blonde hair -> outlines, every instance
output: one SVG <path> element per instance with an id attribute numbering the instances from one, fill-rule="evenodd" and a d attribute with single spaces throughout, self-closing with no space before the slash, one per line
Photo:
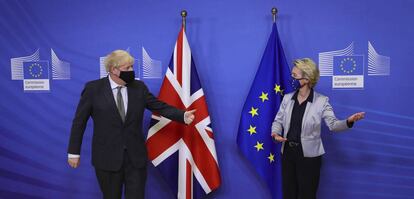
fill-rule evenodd
<path id="1" fill-rule="evenodd" d="M 133 65 L 135 60 L 127 51 L 123 50 L 116 50 L 107 55 L 107 56 L 105 60 L 105 68 L 108 73 L 110 69 L 110 67 L 114 67 L 118 68 L 120 66 L 127 64 Z"/>
<path id="2" fill-rule="evenodd" d="M 319 69 L 317 67 L 315 63 L 312 59 L 308 58 L 303 58 L 301 59 L 296 59 L 294 62 L 294 66 L 298 68 L 302 73 L 305 78 L 309 79 L 311 89 L 312 88 L 317 84 L 317 83 L 319 79 L 320 75 Z"/>

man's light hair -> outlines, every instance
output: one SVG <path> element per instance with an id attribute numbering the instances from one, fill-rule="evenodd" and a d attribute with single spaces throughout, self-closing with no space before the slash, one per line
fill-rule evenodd
<path id="1" fill-rule="evenodd" d="M 105 68 L 108 73 L 111 67 L 115 67 L 117 68 L 120 66 L 127 65 L 125 64 L 133 65 L 135 60 L 127 51 L 123 50 L 116 50 L 107 55 L 107 56 L 105 60 Z"/>
<path id="2" fill-rule="evenodd" d="M 317 83 L 320 77 L 320 73 L 318 68 L 317 68 L 315 63 L 312 59 L 308 58 L 305 58 L 301 59 L 296 59 L 294 62 L 294 66 L 298 68 L 302 73 L 304 78 L 310 79 L 309 80 L 311 89 L 312 88 L 317 84 Z"/>

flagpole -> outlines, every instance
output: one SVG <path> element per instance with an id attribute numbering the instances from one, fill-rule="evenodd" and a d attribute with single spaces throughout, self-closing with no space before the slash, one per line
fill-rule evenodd
<path id="1" fill-rule="evenodd" d="M 182 20 L 182 25 L 184 29 L 185 32 L 186 29 L 186 21 L 187 11 L 186 10 L 182 10 L 181 12 Z"/>
<path id="2" fill-rule="evenodd" d="M 271 10 L 271 11 L 273 18 L 273 23 L 275 23 L 276 19 L 276 15 L 278 11 L 276 7 L 273 7 Z"/>

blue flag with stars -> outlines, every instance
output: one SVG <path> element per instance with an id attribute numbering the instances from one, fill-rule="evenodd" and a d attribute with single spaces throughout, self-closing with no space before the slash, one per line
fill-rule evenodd
<path id="1" fill-rule="evenodd" d="M 48 61 L 34 61 L 30 62 L 23 62 L 24 79 L 49 79 L 49 72 Z"/>
<path id="2" fill-rule="evenodd" d="M 274 22 L 272 31 L 257 72 L 244 105 L 241 116 L 237 138 L 237 144 L 243 155 L 247 158 L 261 178 L 266 182 L 271 192 L 272 198 L 277 199 L 282 199 L 282 185 L 280 144 L 273 142 L 271 135 L 271 129 L 272 123 L 278 110 L 284 94 L 292 91 L 290 80 L 290 69 L 287 63 L 285 56 L 279 37 L 276 24 Z"/>

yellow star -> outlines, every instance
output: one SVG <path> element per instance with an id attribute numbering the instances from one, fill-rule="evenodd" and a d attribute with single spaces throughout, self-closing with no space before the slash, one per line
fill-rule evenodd
<path id="1" fill-rule="evenodd" d="M 263 103 L 265 100 L 269 100 L 268 97 L 268 93 L 266 93 L 262 92 L 261 96 L 259 97 L 262 101 Z"/>
<path id="2" fill-rule="evenodd" d="M 276 84 L 275 83 L 275 88 L 274 88 L 276 95 L 278 92 L 282 95 L 283 95 L 283 91 L 280 87 L 280 85 Z"/>
<path id="3" fill-rule="evenodd" d="M 264 150 L 263 145 L 264 144 L 257 141 L 256 145 L 254 147 L 258 150 L 256 151 Z"/>
<path id="4" fill-rule="evenodd" d="M 269 159 L 270 163 L 274 162 L 274 154 L 270 153 L 270 154 L 267 158 Z"/>
<path id="5" fill-rule="evenodd" d="M 247 130 L 250 134 L 251 135 L 256 133 L 256 129 L 255 125 L 254 127 L 250 125 L 249 129 Z"/>
<path id="6" fill-rule="evenodd" d="M 258 108 L 255 109 L 254 107 L 251 107 L 251 111 L 248 112 L 252 115 L 253 118 L 255 115 L 259 115 L 258 112 Z"/>

